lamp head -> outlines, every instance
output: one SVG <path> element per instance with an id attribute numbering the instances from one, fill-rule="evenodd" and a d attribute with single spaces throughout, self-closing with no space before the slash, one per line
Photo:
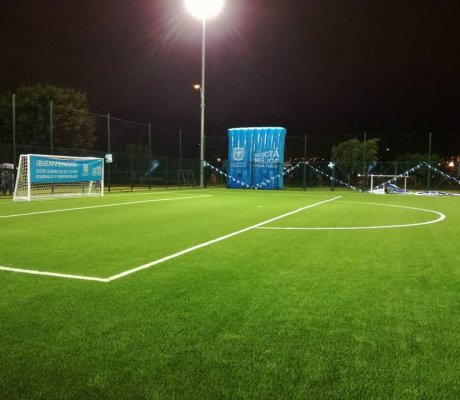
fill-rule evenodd
<path id="1" fill-rule="evenodd" d="M 190 13 L 197 18 L 204 20 L 211 18 L 217 15 L 222 9 L 224 5 L 224 0 L 184 0 L 185 6 Z"/>

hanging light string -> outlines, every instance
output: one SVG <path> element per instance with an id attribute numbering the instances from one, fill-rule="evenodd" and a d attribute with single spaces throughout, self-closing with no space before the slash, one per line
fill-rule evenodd
<path id="1" fill-rule="evenodd" d="M 209 168 L 229 180 L 230 180 L 243 188 L 247 188 L 256 189 L 263 188 L 278 179 L 294 171 L 305 163 L 300 162 L 295 165 L 288 168 L 284 167 L 283 172 L 276 175 L 269 179 L 265 179 L 261 182 L 254 185 L 249 184 L 224 172 L 206 161 L 203 161 L 204 166 Z M 460 180 L 445 173 L 425 162 L 422 162 L 416 166 L 381 184 L 375 187 L 375 189 L 381 189 L 385 187 L 385 185 L 395 183 L 400 178 L 409 176 L 424 167 L 426 167 L 432 171 L 440 175 L 444 178 L 454 182 L 460 185 Z M 330 175 L 313 166 L 306 162 L 305 165 L 317 173 L 340 185 L 356 190 L 358 189 L 354 186 L 350 185 L 345 182 Z"/>
<path id="2" fill-rule="evenodd" d="M 217 173 L 222 176 L 230 180 L 243 188 L 259 189 L 265 187 L 281 177 L 291 173 L 297 169 L 304 164 L 304 162 L 300 162 L 293 166 L 289 167 L 284 167 L 283 172 L 276 175 L 272 177 L 254 185 L 251 185 L 224 172 L 206 161 L 204 161 L 204 166 L 209 168 Z M 330 175 L 314 167 L 307 162 L 306 161 L 305 165 L 319 174 L 325 176 L 331 181 L 333 181 L 341 185 L 352 189 L 357 190 L 355 186 L 350 185 L 345 182 Z"/>

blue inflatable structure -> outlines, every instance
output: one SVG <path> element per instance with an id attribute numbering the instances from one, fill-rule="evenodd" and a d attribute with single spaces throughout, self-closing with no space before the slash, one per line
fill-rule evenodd
<path id="1" fill-rule="evenodd" d="M 248 187 L 260 189 L 283 189 L 284 146 L 285 146 L 286 129 L 281 127 L 255 127 L 253 128 L 233 128 L 228 130 L 229 141 L 228 170 L 228 174 L 237 180 L 227 180 L 227 188 L 237 188 Z"/>

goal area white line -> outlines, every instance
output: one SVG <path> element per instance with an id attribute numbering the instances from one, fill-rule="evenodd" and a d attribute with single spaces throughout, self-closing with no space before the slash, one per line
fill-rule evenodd
<path id="1" fill-rule="evenodd" d="M 124 277 L 149 268 L 172 259 L 179 257 L 183 255 L 224 240 L 249 231 L 278 220 L 300 212 L 304 210 L 318 206 L 341 198 L 343 196 L 339 196 L 305 206 L 281 215 L 269 219 L 256 224 L 222 236 L 211 240 L 188 248 L 145 264 L 105 278 L 79 275 L 56 273 L 44 271 L 24 269 L 0 266 L 0 270 L 19 273 L 56 277 L 68 279 L 92 281 L 107 283 Z"/>

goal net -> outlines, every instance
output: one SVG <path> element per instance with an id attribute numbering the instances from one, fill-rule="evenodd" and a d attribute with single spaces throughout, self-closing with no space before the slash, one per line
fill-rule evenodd
<path id="1" fill-rule="evenodd" d="M 58 156 L 50 155 L 24 154 L 26 155 L 20 155 L 13 200 L 16 201 L 28 201 L 40 199 L 46 199 L 68 197 L 78 197 L 103 196 L 104 186 L 104 165 L 103 158 Z"/>
<path id="2" fill-rule="evenodd" d="M 371 174 L 371 187 L 369 191 L 370 193 L 379 194 L 391 193 L 398 194 L 403 194 L 408 193 L 407 186 L 407 179 L 410 177 L 406 175 L 375 175 Z M 401 188 L 398 184 L 403 186 Z"/>

